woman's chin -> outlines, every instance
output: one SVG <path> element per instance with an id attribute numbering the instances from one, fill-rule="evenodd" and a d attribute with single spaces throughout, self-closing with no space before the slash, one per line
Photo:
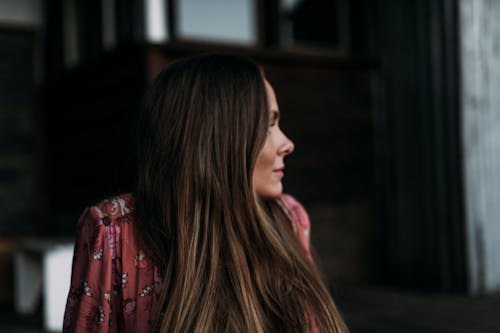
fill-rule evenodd
<path id="1" fill-rule="evenodd" d="M 257 192 L 260 198 L 268 200 L 273 199 L 277 199 L 281 196 L 283 192 L 283 188 L 281 182 L 280 183 L 274 186 L 270 186 Z"/>

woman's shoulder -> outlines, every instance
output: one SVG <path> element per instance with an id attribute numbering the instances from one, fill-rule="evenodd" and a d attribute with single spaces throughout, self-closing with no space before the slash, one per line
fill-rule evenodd
<path id="1" fill-rule="evenodd" d="M 106 198 L 85 208 L 78 221 L 77 225 L 79 229 L 89 227 L 89 224 L 95 227 L 106 227 L 112 225 L 120 224 L 124 222 L 131 222 L 133 219 L 133 214 L 135 206 L 135 201 L 133 195 L 126 193 Z"/>
<path id="2" fill-rule="evenodd" d="M 133 240 L 134 236 L 133 228 L 129 228 L 134 220 L 134 199 L 132 195 L 127 193 L 109 197 L 87 207 L 80 216 L 77 222 L 76 233 L 77 247 L 81 242 L 87 248 L 91 248 L 97 252 L 96 256 L 109 246 L 114 260 L 115 255 L 115 249 L 124 238 L 129 242 Z"/>
<path id="3" fill-rule="evenodd" d="M 139 247 L 133 227 L 134 215 L 134 198 L 128 193 L 107 198 L 86 208 L 78 221 L 73 262 L 71 286 L 68 298 L 64 323 L 65 331 L 90 331 L 94 332 L 117 331 L 122 327 L 127 327 L 126 331 L 143 332 L 148 330 L 148 320 L 155 297 L 154 291 L 158 279 L 158 272 L 156 268 Z"/>
<path id="4" fill-rule="evenodd" d="M 135 200 L 131 193 L 126 193 L 106 198 L 95 204 L 87 208 L 88 213 L 97 219 L 102 220 L 103 224 L 107 225 L 114 222 L 118 222 L 124 218 L 129 217 L 134 212 L 135 208 Z"/>

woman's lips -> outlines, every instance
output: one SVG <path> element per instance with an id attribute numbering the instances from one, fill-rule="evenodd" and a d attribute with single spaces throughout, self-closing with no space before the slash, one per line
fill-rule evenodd
<path id="1" fill-rule="evenodd" d="M 284 169 L 286 168 L 282 167 L 280 168 L 274 169 L 273 172 L 278 175 L 283 176 L 284 176 Z"/>

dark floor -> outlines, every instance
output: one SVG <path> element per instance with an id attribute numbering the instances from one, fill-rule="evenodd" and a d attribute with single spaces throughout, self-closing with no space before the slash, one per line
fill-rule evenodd
<path id="1" fill-rule="evenodd" d="M 337 300 L 352 333 L 435 333 L 500 333 L 500 294 L 486 297 L 448 296 L 433 294 L 422 294 L 363 288 L 364 289 L 344 288 L 337 292 Z"/>
<path id="2" fill-rule="evenodd" d="M 5 307 L 0 307 L 0 333 L 40 333 L 44 332 L 42 322 L 42 316 L 40 312 L 35 315 L 25 316 L 21 316 L 17 315 L 11 307 L 7 307 L 3 306 Z"/>
<path id="3" fill-rule="evenodd" d="M 447 296 L 432 294 L 421 294 L 369 288 L 338 288 L 334 296 L 347 322 L 352 333 L 500 333 L 500 295 L 483 297 Z M 4 309 L 0 314 L 0 332 L 11 333 L 42 333 L 41 316 L 23 317 L 16 316 L 10 311 Z"/>

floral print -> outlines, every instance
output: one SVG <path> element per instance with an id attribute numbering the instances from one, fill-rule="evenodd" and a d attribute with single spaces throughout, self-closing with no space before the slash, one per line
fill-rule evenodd
<path id="1" fill-rule="evenodd" d="M 295 222 L 295 229 L 297 236 L 299 240 L 303 246 L 307 257 L 311 259 L 310 244 L 310 221 L 308 215 L 306 211 L 303 207 L 296 199 L 289 195 L 285 194 L 281 198 L 283 202 L 285 207 L 289 212 L 292 218 Z"/>
<path id="2" fill-rule="evenodd" d="M 93 257 L 94 260 L 101 260 L 103 255 L 103 248 L 100 248 L 98 251 Z"/>
<path id="3" fill-rule="evenodd" d="M 84 281 L 82 284 L 82 286 L 83 294 L 87 296 L 92 297 L 92 294 L 90 292 L 90 287 L 88 285 L 87 281 Z"/>
<path id="4" fill-rule="evenodd" d="M 154 285 L 147 285 L 149 286 L 145 286 L 142 290 L 139 295 L 142 297 L 148 296 L 151 295 L 151 294 L 154 289 Z"/>
<path id="5" fill-rule="evenodd" d="M 161 279 L 158 269 L 149 261 L 143 250 L 139 248 L 133 228 L 134 214 L 134 199 L 130 193 L 107 199 L 86 209 L 78 220 L 70 290 L 68 295 L 63 327 L 63 332 L 133 332 L 140 333 L 149 331 L 152 319 L 152 311 L 155 307 Z M 289 195 L 283 195 L 281 201 L 294 221 L 294 229 L 307 254 L 310 258 L 309 241 L 309 219 L 306 212 L 299 202 Z"/>

